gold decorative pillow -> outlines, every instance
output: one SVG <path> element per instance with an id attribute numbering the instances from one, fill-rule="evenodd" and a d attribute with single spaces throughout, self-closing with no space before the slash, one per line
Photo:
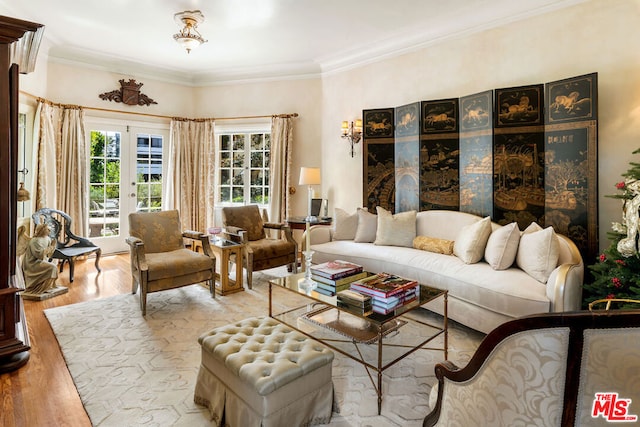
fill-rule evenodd
<path id="1" fill-rule="evenodd" d="M 454 241 L 436 238 L 425 236 L 417 236 L 413 241 L 413 246 L 414 248 L 431 252 L 449 255 L 453 254 Z"/>

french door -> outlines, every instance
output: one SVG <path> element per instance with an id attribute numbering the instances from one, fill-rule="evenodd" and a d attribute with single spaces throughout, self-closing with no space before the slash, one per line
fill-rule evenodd
<path id="1" fill-rule="evenodd" d="M 88 196 L 89 216 L 89 238 L 103 249 L 103 253 L 123 252 L 129 250 L 124 240 L 129 236 L 128 221 L 129 213 L 139 211 L 156 211 L 162 209 L 163 177 L 166 171 L 166 164 L 163 160 L 168 144 L 168 129 L 167 125 L 128 124 L 111 120 L 96 119 L 88 120 L 85 127 L 89 144 L 89 192 Z"/>

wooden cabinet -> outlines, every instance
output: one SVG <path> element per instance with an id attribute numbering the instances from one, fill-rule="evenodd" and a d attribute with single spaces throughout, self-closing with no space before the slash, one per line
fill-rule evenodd
<path id="1" fill-rule="evenodd" d="M 16 249 L 17 197 L 18 179 L 17 175 L 18 135 L 18 94 L 19 66 L 11 59 L 17 57 L 28 62 L 34 62 L 43 25 L 7 17 L 0 16 L 0 372 L 10 371 L 18 368 L 26 363 L 29 357 L 29 343 L 28 332 L 21 299 L 17 293 L 20 289 L 17 282 L 22 276 L 16 274 Z M 30 46 L 34 41 L 37 46 Z M 39 32 L 37 38 L 32 36 Z"/>

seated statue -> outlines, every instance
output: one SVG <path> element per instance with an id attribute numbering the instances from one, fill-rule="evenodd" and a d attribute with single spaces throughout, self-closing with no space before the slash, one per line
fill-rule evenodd
<path id="1" fill-rule="evenodd" d="M 58 275 L 57 266 L 48 260 L 55 249 L 56 242 L 49 237 L 50 229 L 47 224 L 42 223 L 36 226 L 33 237 L 29 240 L 24 252 L 24 257 L 22 263 L 22 267 L 25 281 L 26 291 L 32 294 L 40 294 L 56 288 L 56 282 Z"/>

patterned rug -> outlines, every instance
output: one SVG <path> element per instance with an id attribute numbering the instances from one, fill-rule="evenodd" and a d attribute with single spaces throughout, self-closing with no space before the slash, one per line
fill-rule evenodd
<path id="1" fill-rule="evenodd" d="M 268 274 L 255 274 L 253 289 L 212 300 L 206 288 L 196 285 L 148 295 L 146 319 L 141 316 L 138 295 L 125 294 L 46 310 L 45 314 L 53 329 L 84 406 L 94 426 L 210 426 L 207 412 L 193 402 L 193 394 L 201 355 L 197 337 L 213 328 L 249 317 L 266 315 L 268 311 Z M 368 375 L 361 365 L 337 353 L 333 363 L 333 379 L 340 413 L 334 413 L 330 426 L 420 426 L 429 409 L 428 397 L 431 386 L 435 384 L 434 365 L 443 359 L 442 351 L 419 351 L 384 372 L 382 415 L 377 415 L 377 399 Z M 465 366 L 484 335 L 450 322 L 449 343 L 449 359 L 460 366 Z M 425 310 L 418 310 L 418 315 L 438 320 L 437 316 Z"/>

